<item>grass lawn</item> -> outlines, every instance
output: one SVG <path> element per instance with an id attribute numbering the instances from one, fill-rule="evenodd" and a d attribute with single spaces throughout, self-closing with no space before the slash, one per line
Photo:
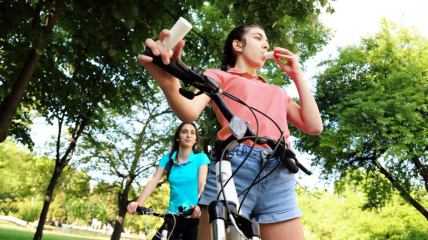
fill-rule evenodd
<path id="1" fill-rule="evenodd" d="M 0 240 L 29 240 L 33 239 L 36 229 L 33 229 L 15 226 L 8 224 L 0 223 Z M 44 230 L 42 239 L 45 240 L 58 240 L 56 239 L 65 240 L 105 240 L 110 238 L 104 237 L 94 237 L 71 234 L 53 232 L 47 231 L 49 230 Z"/>

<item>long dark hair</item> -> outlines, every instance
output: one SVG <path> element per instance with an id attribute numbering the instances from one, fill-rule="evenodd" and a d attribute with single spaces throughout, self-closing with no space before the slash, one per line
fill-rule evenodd
<path id="1" fill-rule="evenodd" d="M 244 23 L 237 27 L 232 30 L 227 37 L 225 43 L 223 51 L 223 58 L 221 62 L 221 69 L 222 71 L 226 71 L 228 70 L 228 66 L 234 67 L 236 62 L 236 58 L 233 52 L 233 44 L 232 44 L 234 40 L 242 41 L 245 47 L 246 41 L 244 37 L 244 36 L 250 28 L 256 27 L 261 28 L 261 27 L 255 24 L 246 24 Z"/>
<path id="2" fill-rule="evenodd" d="M 168 181 L 172 168 L 174 159 L 172 159 L 172 156 L 174 152 L 179 152 L 179 143 L 180 142 L 175 139 L 179 139 L 179 135 L 182 128 L 186 123 L 182 122 L 179 126 L 176 131 L 172 139 L 172 146 L 169 157 L 170 158 L 167 165 L 166 175 Z M 196 144 L 193 145 L 192 150 L 195 154 L 203 151 L 203 148 L 200 140 L 200 136 L 197 128 L 195 124 L 193 123 L 187 123 L 192 125 L 195 129 L 196 137 Z"/>

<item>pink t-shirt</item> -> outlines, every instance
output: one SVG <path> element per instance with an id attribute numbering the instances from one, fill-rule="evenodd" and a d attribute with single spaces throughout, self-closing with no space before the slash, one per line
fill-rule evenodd
<path id="1" fill-rule="evenodd" d="M 210 69 L 204 72 L 205 75 L 215 80 L 224 91 L 237 97 L 250 106 L 255 108 L 263 112 L 275 121 L 285 133 L 283 134 L 287 140 L 290 134 L 287 123 L 287 107 L 289 102 L 293 100 L 285 91 L 277 86 L 269 84 L 259 75 L 254 76 L 247 72 L 235 68 L 231 68 L 226 72 L 214 69 Z M 221 94 L 220 95 L 233 114 L 242 118 L 245 122 L 249 122 L 254 131 L 257 131 L 257 125 L 254 116 L 247 107 Z M 281 134 L 276 125 L 260 113 L 255 112 L 259 122 L 259 136 L 267 136 L 275 140 L 279 138 Z M 218 120 L 222 127 L 217 136 L 217 140 L 223 140 L 230 136 L 229 123 L 222 114 L 214 102 L 211 99 L 209 103 L 213 108 Z M 256 147 L 267 148 L 267 145 L 256 145 Z M 243 144 L 252 145 L 252 141 L 247 141 Z"/>

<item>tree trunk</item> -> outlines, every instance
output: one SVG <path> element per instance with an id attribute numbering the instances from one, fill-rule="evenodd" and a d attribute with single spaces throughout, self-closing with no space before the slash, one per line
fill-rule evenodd
<path id="1" fill-rule="evenodd" d="M 373 160 L 373 163 L 377 166 L 380 171 L 392 184 L 399 192 L 401 196 L 405 199 L 413 206 L 428 220 L 428 214 L 427 210 L 414 199 L 411 196 L 406 190 L 401 187 L 389 173 L 388 171 L 375 160 Z"/>
<path id="2" fill-rule="evenodd" d="M 427 192 L 428 194 L 428 173 L 427 171 L 421 162 L 420 163 L 419 156 L 414 155 L 413 157 L 412 155 L 412 160 L 416 167 L 416 168 L 422 177 L 425 184 L 424 185 Z"/>
<path id="3" fill-rule="evenodd" d="M 119 212 L 115 224 L 113 233 L 111 237 L 111 240 L 119 240 L 122 232 L 126 214 L 127 213 L 128 197 L 129 187 L 127 187 L 122 191 L 124 192 L 119 192 L 118 197 L 118 202 Z"/>
<path id="4" fill-rule="evenodd" d="M 16 113 L 17 109 L 31 78 L 34 71 L 41 56 L 37 54 L 34 47 L 30 52 L 18 77 L 9 95 L 5 97 L 3 102 L 0 102 L 0 143 L 4 141 L 7 137 L 12 120 Z M 51 9 L 49 16 L 46 20 L 44 26 L 43 43 L 46 44 L 52 32 L 52 30 L 61 12 L 62 3 L 58 3 L 56 6 Z"/>
<path id="5" fill-rule="evenodd" d="M 38 225 L 37 230 L 34 236 L 33 240 L 39 240 L 42 238 L 44 225 L 46 220 L 46 218 L 52 198 L 55 187 L 62 172 L 65 166 L 62 166 L 62 164 L 56 164 L 55 169 L 48 188 L 46 193 L 44 205 L 40 216 L 40 221 Z"/>

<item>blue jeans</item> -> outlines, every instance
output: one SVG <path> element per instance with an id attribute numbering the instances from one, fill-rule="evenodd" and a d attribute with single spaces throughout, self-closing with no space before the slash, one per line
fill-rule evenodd
<path id="1" fill-rule="evenodd" d="M 276 170 L 256 185 L 252 187 L 245 200 L 241 208 L 243 216 L 254 219 L 260 223 L 274 223 L 292 219 L 304 215 L 297 203 L 297 199 L 295 189 L 295 176 L 289 172 L 282 162 Z M 233 178 L 238 193 L 250 186 L 253 181 L 262 167 L 267 161 L 267 154 L 271 153 L 272 149 L 254 148 L 249 157 Z M 215 175 L 215 162 L 212 160 L 210 165 L 206 184 L 200 200 L 199 204 L 204 205 L 208 205 L 213 201 L 217 199 L 217 189 Z M 231 151 L 229 155 L 232 159 L 232 171 L 234 172 L 249 152 L 251 147 L 247 145 L 241 144 Z M 279 161 L 277 158 L 272 158 L 262 172 L 258 179 L 262 178 L 275 168 Z M 246 193 L 239 196 L 240 203 Z"/>

